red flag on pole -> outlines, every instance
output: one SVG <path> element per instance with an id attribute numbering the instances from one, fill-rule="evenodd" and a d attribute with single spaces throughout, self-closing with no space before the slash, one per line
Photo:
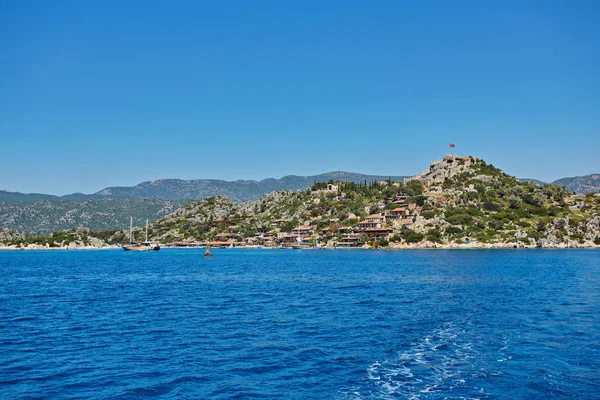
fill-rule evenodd
<path id="1" fill-rule="evenodd" d="M 454 145 L 456 144 L 450 143 L 449 147 L 451 148 L 455 148 L 456 146 Z"/>

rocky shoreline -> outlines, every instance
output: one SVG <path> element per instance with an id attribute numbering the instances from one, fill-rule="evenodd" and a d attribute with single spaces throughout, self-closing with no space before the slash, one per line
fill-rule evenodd
<path id="1" fill-rule="evenodd" d="M 600 249 L 600 246 L 593 243 L 564 243 L 552 244 L 547 246 L 529 245 L 525 245 L 522 243 L 497 243 L 493 244 L 485 243 L 465 243 L 459 244 L 455 243 L 447 244 L 443 244 L 431 242 L 409 244 L 403 243 L 393 243 L 386 247 L 378 247 L 364 246 L 348 248 L 344 247 L 325 246 L 312 248 L 307 246 L 306 250 L 316 250 L 320 249 L 337 250 L 359 249 L 368 250 L 427 250 L 468 249 L 473 250 L 482 249 Z M 102 250 L 121 249 L 120 245 L 85 246 L 74 244 L 58 247 L 52 247 L 33 244 L 24 247 L 20 247 L 13 245 L 7 246 L 0 243 L 0 251 L 45 251 L 50 250 L 54 251 L 67 250 Z M 290 249 L 285 247 L 240 246 L 234 249 Z M 190 247 L 186 248 L 178 247 L 163 247 L 163 249 L 203 249 L 203 247 Z"/>
<path id="2" fill-rule="evenodd" d="M 71 244 L 57 247 L 53 247 L 35 244 L 30 244 L 24 247 L 13 245 L 5 245 L 0 243 L 0 251 L 25 251 L 36 250 L 34 251 L 43 250 L 96 250 L 117 249 L 122 247 L 115 245 L 104 245 L 100 246 Z"/>
<path id="3" fill-rule="evenodd" d="M 403 182 L 387 181 L 357 183 L 345 181 L 316 182 L 306 191 L 273 192 L 256 201 L 233 202 L 224 197 L 210 197 L 179 209 L 143 229 L 104 231 L 92 231 L 83 227 L 41 235 L 25 232 L 19 233 L 0 228 L 0 249 L 59 250 L 118 248 L 120 244 L 144 237 L 165 247 L 202 247 L 209 241 L 213 247 L 268 248 L 302 248 L 429 249 L 600 248 L 600 194 L 576 195 L 557 185 L 540 185 L 522 182 L 477 157 L 449 155 L 432 163 L 424 172 Z"/>

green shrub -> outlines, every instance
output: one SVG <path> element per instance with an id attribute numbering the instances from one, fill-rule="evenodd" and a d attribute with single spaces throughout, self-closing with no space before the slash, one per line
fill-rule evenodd
<path id="1" fill-rule="evenodd" d="M 313 191 L 322 190 L 327 188 L 327 183 L 323 182 L 318 182 L 314 184 L 313 184 L 310 189 Z"/>
<path id="2" fill-rule="evenodd" d="M 510 196 L 508 199 L 510 209 L 518 209 L 522 202 L 521 198 L 520 198 L 516 196 Z"/>
<path id="3" fill-rule="evenodd" d="M 455 226 L 450 226 L 445 229 L 446 234 L 454 235 L 455 234 L 460 234 L 464 231 L 460 228 Z"/>
<path id="4" fill-rule="evenodd" d="M 536 193 L 537 194 L 529 194 L 523 197 L 524 202 L 535 207 L 542 207 L 544 203 L 544 199 L 540 194 Z"/>
<path id="5" fill-rule="evenodd" d="M 483 208 L 489 211 L 499 211 L 501 208 L 500 204 L 498 204 L 488 200 L 485 200 L 483 204 Z"/>
<path id="6" fill-rule="evenodd" d="M 454 214 L 449 217 L 446 217 L 446 221 L 452 225 L 467 225 L 472 224 L 473 220 L 473 216 L 466 214 Z"/>
<path id="7" fill-rule="evenodd" d="M 425 236 L 422 234 L 412 230 L 406 229 L 401 232 L 400 236 L 408 243 L 416 243 L 422 241 Z"/>
<path id="8" fill-rule="evenodd" d="M 530 229 L 526 231 L 528 237 L 532 238 L 536 240 L 542 238 L 543 236 L 543 234 L 534 229 Z"/>
<path id="9" fill-rule="evenodd" d="M 407 199 L 409 203 L 414 203 L 418 206 L 423 206 L 426 202 L 428 197 L 420 194 Z"/>
<path id="10" fill-rule="evenodd" d="M 431 219 L 435 217 L 436 213 L 435 211 L 425 211 L 421 213 L 421 217 L 422 216 L 427 219 Z"/>
<path id="11" fill-rule="evenodd" d="M 502 221 L 491 219 L 490 221 L 489 219 L 488 226 L 489 228 L 495 230 L 500 230 L 502 229 L 504 225 Z"/>
<path id="12" fill-rule="evenodd" d="M 480 211 L 480 210 L 475 207 L 468 207 L 462 210 L 462 211 L 472 216 L 480 216 L 484 214 Z"/>
<path id="13" fill-rule="evenodd" d="M 391 210 L 396 208 L 397 206 L 397 205 L 391 202 L 385 205 L 385 210 Z"/>
<path id="14" fill-rule="evenodd" d="M 572 228 L 577 228 L 579 224 L 583 222 L 584 220 L 584 218 L 576 216 L 573 216 L 569 217 L 569 226 Z"/>
<path id="15" fill-rule="evenodd" d="M 575 233 L 570 235 L 570 239 L 578 241 L 579 243 L 583 243 L 584 241 L 584 235 L 579 233 Z"/>
<path id="16" fill-rule="evenodd" d="M 389 240 L 391 242 L 392 242 L 396 243 L 401 241 L 402 239 L 400 235 L 392 235 Z"/>
<path id="17" fill-rule="evenodd" d="M 437 229 L 431 229 L 428 231 L 426 236 L 425 236 L 427 240 L 433 242 L 442 243 L 442 237 L 441 232 L 440 230 L 436 228 Z"/>
<path id="18" fill-rule="evenodd" d="M 406 193 L 408 196 L 412 196 L 421 195 L 424 189 L 423 185 L 420 181 L 416 180 L 412 180 L 405 185 L 405 189 Z"/>
<path id="19" fill-rule="evenodd" d="M 388 240 L 387 240 L 383 238 L 377 241 L 377 246 L 380 247 L 387 247 L 389 244 Z"/>
<path id="20" fill-rule="evenodd" d="M 543 221 L 541 221 L 541 220 L 537 222 L 535 227 L 538 232 L 545 232 L 547 228 L 547 224 Z"/>

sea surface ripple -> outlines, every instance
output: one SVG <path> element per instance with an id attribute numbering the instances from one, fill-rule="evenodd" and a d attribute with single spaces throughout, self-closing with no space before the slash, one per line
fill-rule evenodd
<path id="1" fill-rule="evenodd" d="M 38 251 L 0 252 L 0 399 L 136 399 L 140 398 L 191 399 L 312 399 L 532 399 L 539 398 L 578 399 L 600 398 L 600 252 L 596 250 L 469 250 L 450 251 L 273 250 L 215 249 L 213 259 L 204 259 L 202 250 L 165 249 L 155 253 L 129 253 L 121 251 Z"/>

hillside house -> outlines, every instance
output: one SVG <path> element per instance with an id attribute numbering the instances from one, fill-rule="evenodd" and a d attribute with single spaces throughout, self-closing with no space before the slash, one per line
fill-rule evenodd
<path id="1" fill-rule="evenodd" d="M 383 225 L 379 222 L 374 222 L 366 220 L 362 220 L 364 221 L 360 221 L 357 226 L 359 230 L 363 230 L 371 228 L 381 228 L 382 226 Z"/>
<path id="2" fill-rule="evenodd" d="M 407 209 L 403 207 L 397 207 L 391 210 L 387 210 L 385 213 L 385 217 L 394 220 L 401 218 L 406 217 L 409 213 Z"/>
<path id="3" fill-rule="evenodd" d="M 199 246 L 199 243 L 194 239 L 182 239 L 184 240 L 174 241 L 168 245 L 170 246 L 177 247 L 195 247 Z"/>
<path id="4" fill-rule="evenodd" d="M 368 216 L 364 219 L 368 222 L 381 223 L 381 224 L 385 223 L 385 217 L 381 214 L 373 214 Z"/>
<path id="5" fill-rule="evenodd" d="M 393 232 L 393 229 L 389 228 L 368 228 L 364 230 L 365 231 L 363 232 L 370 236 L 368 237 L 375 238 L 385 237 L 387 236 Z"/>
<path id="6" fill-rule="evenodd" d="M 301 225 L 293 229 L 293 233 L 297 234 L 298 235 L 303 235 L 314 232 L 316 227 L 312 226 Z"/>
<path id="7" fill-rule="evenodd" d="M 285 246 L 294 245 L 298 244 L 298 235 L 292 234 L 288 234 L 278 237 L 277 241 L 279 242 L 281 246 Z"/>
<path id="8" fill-rule="evenodd" d="M 334 244 L 338 247 L 357 247 L 361 245 L 362 244 L 359 235 L 351 234 L 353 235 L 345 235 Z"/>
<path id="9" fill-rule="evenodd" d="M 235 246 L 234 242 L 232 241 L 211 241 L 210 243 L 211 247 L 218 248 L 222 248 L 226 247 Z"/>
<path id="10" fill-rule="evenodd" d="M 359 222 L 358 224 L 358 228 L 362 230 L 370 228 L 381 228 L 385 223 L 385 218 L 386 217 L 381 214 L 371 214 L 365 218 L 365 220 Z"/>
<path id="11" fill-rule="evenodd" d="M 234 233 L 219 233 L 215 235 L 214 240 L 219 241 L 226 241 L 231 242 L 240 241 L 242 240 L 242 236 L 238 234 Z"/>

